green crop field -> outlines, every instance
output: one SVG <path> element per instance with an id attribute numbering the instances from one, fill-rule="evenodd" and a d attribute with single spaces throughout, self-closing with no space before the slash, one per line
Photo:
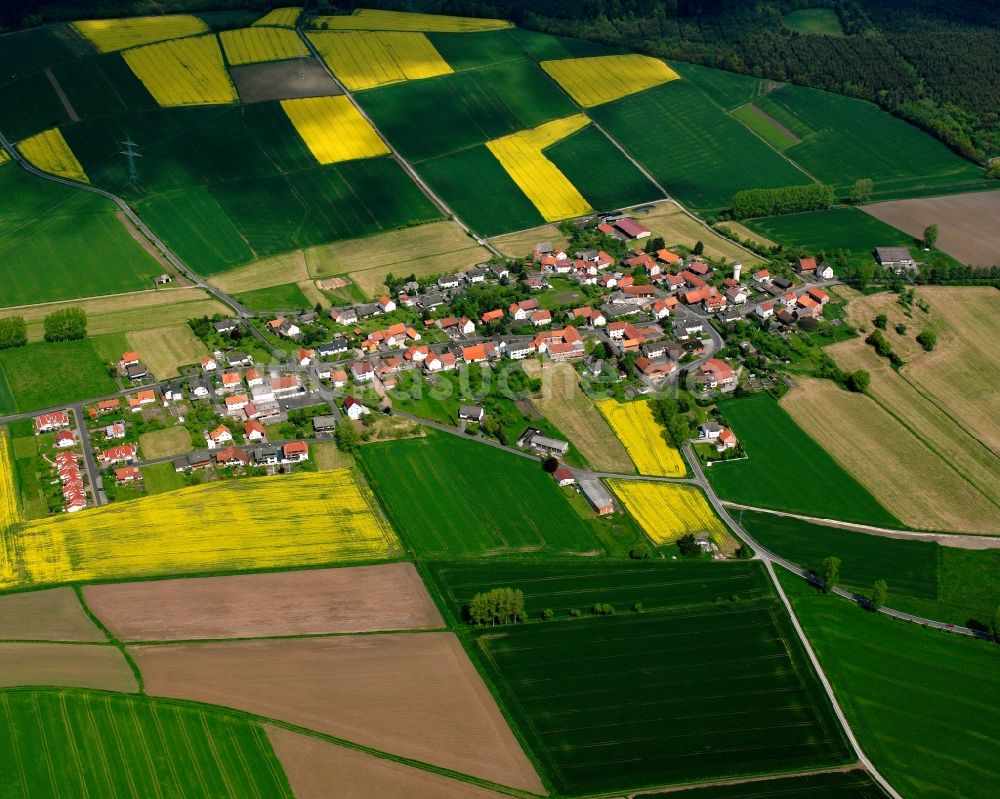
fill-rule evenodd
<path id="1" fill-rule="evenodd" d="M 758 78 L 690 63 L 670 61 L 669 65 L 685 80 L 689 81 L 707 93 L 714 101 L 728 110 L 736 108 L 754 100 L 762 93 L 763 82 Z"/>
<path id="2" fill-rule="evenodd" d="M 844 32 L 839 18 L 835 10 L 831 8 L 809 8 L 792 11 L 783 15 L 783 21 L 786 27 L 792 30 L 805 35 L 820 35 L 843 36 Z"/>
<path id="3" fill-rule="evenodd" d="M 479 68 L 503 62 L 524 60 L 526 56 L 525 52 L 514 38 L 508 34 L 517 29 L 501 29 L 501 30 L 470 33 L 430 33 L 426 34 L 435 48 L 455 71 L 460 71 Z"/>
<path id="4" fill-rule="evenodd" d="M 654 794 L 641 794 L 635 799 L 882 799 L 887 796 L 881 788 L 864 770 L 859 770 L 783 778 L 732 785 L 724 785 Z"/>
<path id="5" fill-rule="evenodd" d="M 734 193 L 742 189 L 806 184 L 813 181 L 754 135 L 690 81 L 680 80 L 592 109 L 590 114 L 675 197 L 694 208 L 708 210 L 728 207 Z"/>
<path id="6" fill-rule="evenodd" d="M 119 389 L 108 375 L 105 364 L 98 356 L 89 340 L 49 343 L 31 343 L 24 347 L 0 351 L 0 368 L 3 372 L 17 411 L 26 412 L 114 393 Z"/>
<path id="7" fill-rule="evenodd" d="M 359 459 L 373 490 L 400 536 L 419 556 L 472 556 L 544 552 L 603 552 L 600 543 L 564 498 L 552 479 L 542 471 L 539 463 L 453 436 L 429 431 L 427 437 L 362 446 Z"/>
<path id="8" fill-rule="evenodd" d="M 784 150 L 793 145 L 796 141 L 773 122 L 756 113 L 752 104 L 747 104 L 732 111 L 732 115 L 772 146 L 779 150 Z"/>
<path id="9" fill-rule="evenodd" d="M 853 207 L 839 207 L 828 210 L 746 220 L 743 224 L 752 230 L 772 240 L 794 247 L 802 247 L 814 252 L 825 251 L 846 250 L 855 258 L 874 260 L 873 252 L 876 246 L 891 246 L 914 247 L 912 237 Z"/>
<path id="10" fill-rule="evenodd" d="M 507 232 L 535 227 L 545 223 L 542 216 L 485 145 L 478 145 L 465 150 L 421 163 L 418 170 L 430 185 L 473 230 L 484 236 L 492 236 Z M 485 185 L 490 187 L 488 191 L 481 190 Z"/>
<path id="11" fill-rule="evenodd" d="M 820 572 L 824 557 L 835 556 L 841 559 L 841 581 L 844 586 L 868 595 L 875 580 L 884 579 L 889 587 L 888 605 L 896 609 L 950 623 L 981 629 L 987 628 L 1000 596 L 1000 550 L 975 550 L 941 546 L 934 542 L 883 537 L 750 511 L 734 511 L 734 515 L 752 537 L 770 550 L 804 567 Z"/>
<path id="12" fill-rule="evenodd" d="M 303 310 L 312 307 L 312 303 L 306 298 L 302 291 L 296 283 L 289 283 L 260 289 L 235 295 L 238 301 L 252 310 L 263 312 L 274 311 L 280 311 Z"/>
<path id="13" fill-rule="evenodd" d="M 543 151 L 545 156 L 552 161 L 579 191 L 595 210 L 611 210 L 663 198 L 662 194 L 614 145 L 605 135 L 592 124 Z"/>
<path id="14" fill-rule="evenodd" d="M 22 305 L 152 288 L 151 278 L 164 270 L 130 234 L 116 216 L 117 206 L 102 197 L 56 184 L 33 176 L 9 162 L 0 167 L 0 196 L 6 198 L 0 206 L 0 306 Z"/>
<path id="15" fill-rule="evenodd" d="M 71 121 L 45 73 L 39 72 L 0 87 L 0 128 L 11 141 L 19 141 L 44 130 Z"/>
<path id="16" fill-rule="evenodd" d="M 707 469 L 706 474 L 716 492 L 724 499 L 748 505 L 788 511 L 810 516 L 899 528 L 901 523 L 885 510 L 866 489 L 838 465 L 824 449 L 801 429 L 773 398 L 764 393 L 750 397 L 722 402 L 719 406 L 727 421 L 739 438 L 749 457 L 745 460 L 717 463 Z"/>
<path id="17" fill-rule="evenodd" d="M 606 572 L 575 564 L 545 565 L 534 579 L 523 564 L 478 573 L 449 565 L 436 572 L 447 596 L 462 598 L 475 588 L 515 585 L 525 591 L 531 622 L 499 628 L 458 627 L 471 655 L 479 660 L 555 791 L 563 793 L 617 792 L 670 783 L 833 766 L 850 760 L 850 753 L 827 700 L 759 563 L 685 564 L 679 577 L 671 563 Z M 614 604 L 615 616 L 593 616 L 588 607 L 595 602 Z M 560 611 L 553 621 L 538 621 L 537 608 L 550 606 Z M 566 605 L 582 609 L 582 618 L 567 618 Z M 642 613 L 629 610 L 634 601 L 650 602 Z"/>
<path id="18" fill-rule="evenodd" d="M 558 618 L 565 618 L 573 608 L 585 613 L 597 602 L 612 604 L 618 612 L 625 612 L 636 602 L 641 602 L 646 611 L 674 609 L 687 605 L 694 607 L 712 603 L 720 597 L 730 598 L 736 594 L 742 599 L 771 598 L 772 589 L 763 570 L 747 567 L 745 563 L 730 562 L 707 569 L 704 561 L 679 561 L 675 563 L 625 561 L 616 563 L 519 563 L 478 561 L 431 564 L 430 571 L 457 624 L 462 622 L 464 609 L 475 594 L 501 585 L 524 591 L 526 614 L 535 620 L 546 607 L 552 609 Z"/>
<path id="19" fill-rule="evenodd" d="M 831 183 L 844 194 L 856 179 L 871 178 L 874 182 L 874 197 L 885 198 L 921 193 L 967 190 L 979 187 L 984 183 L 981 169 L 952 152 L 942 143 L 909 124 L 883 111 L 871 103 L 800 86 L 788 85 L 754 102 L 763 110 L 803 138 L 802 142 L 787 149 L 785 154 L 822 182 Z"/>
<path id="20" fill-rule="evenodd" d="M 893 592 L 934 600 L 938 595 L 938 567 L 939 545 L 934 542 L 894 539 L 865 534 L 860 532 L 814 524 L 797 519 L 747 511 L 737 511 L 733 514 L 750 535 L 771 551 L 799 565 L 820 573 L 824 557 L 833 555 L 842 559 L 841 582 L 850 588 L 870 591 L 875 580 L 886 579 Z"/>
<path id="21" fill-rule="evenodd" d="M 132 72 L 119 52 L 93 56 L 55 67 L 52 71 L 72 106 L 81 119 L 90 120 L 121 113 L 157 109 L 157 104 L 146 88 Z"/>
<path id="22" fill-rule="evenodd" d="M 229 713 L 213 711 L 196 706 L 119 694 L 79 691 L 25 690 L 0 692 L 0 751 L 5 768 L 0 771 L 0 795 L 7 797 L 24 796 L 38 797 L 133 796 L 292 797 L 290 786 L 263 729 L 255 723 Z"/>
<path id="23" fill-rule="evenodd" d="M 454 152 L 488 140 L 536 126 L 546 121 L 578 113 L 574 104 L 538 66 L 525 59 L 435 78 L 405 82 L 360 93 L 357 98 L 379 128 L 404 156 L 416 162 Z"/>
<path id="24" fill-rule="evenodd" d="M 243 107 L 164 109 L 121 114 L 91 122 L 84 121 L 65 130 L 66 137 L 94 183 L 132 199 L 152 227 L 197 271 L 208 274 L 270 255 L 344 238 L 378 232 L 436 218 L 438 212 L 393 159 L 386 157 L 319 166 L 277 103 L 261 103 Z M 142 154 L 139 185 L 129 183 L 125 160 L 117 153 L 125 135 L 139 143 Z"/>
<path id="25" fill-rule="evenodd" d="M 5 85 L 31 74 L 41 72 L 46 67 L 74 60 L 88 50 L 87 46 L 80 37 L 67 27 L 61 26 L 46 26 L 4 35 L 0 49 L 0 85 Z"/>
<path id="26" fill-rule="evenodd" d="M 927 629 L 864 611 L 851 603 L 819 593 L 797 577 L 779 570 L 779 577 L 865 753 L 886 779 L 904 796 L 952 796 L 967 799 L 990 799 L 995 796 L 1000 740 L 993 732 L 1000 728 L 1000 649 L 994 644 Z"/>

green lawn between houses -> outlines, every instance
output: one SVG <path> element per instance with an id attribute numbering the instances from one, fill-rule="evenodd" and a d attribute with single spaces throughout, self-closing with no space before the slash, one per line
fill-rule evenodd
<path id="1" fill-rule="evenodd" d="M 1000 742 L 994 732 L 1000 728 L 1000 648 L 991 643 L 924 628 L 865 611 L 837 597 L 820 594 L 799 578 L 779 569 L 779 578 L 862 747 L 877 769 L 904 796 L 992 799 L 995 795 Z"/>
<path id="2" fill-rule="evenodd" d="M 428 568 L 470 656 L 479 663 L 556 793 L 624 792 L 655 785 L 834 766 L 851 760 L 851 753 L 825 695 L 759 562 L 628 563 L 607 567 L 575 563 L 432 564 Z M 528 623 L 476 629 L 462 621 L 462 606 L 475 592 L 501 586 L 524 590 Z M 611 603 L 616 613 L 598 617 L 589 611 L 594 603 Z M 552 621 L 539 620 L 540 611 L 548 606 L 556 612 Z M 579 619 L 568 616 L 570 607 L 581 611 Z M 639 600 L 643 612 L 630 609 Z"/>
<path id="3" fill-rule="evenodd" d="M 430 430 L 426 437 L 363 445 L 358 458 L 370 484 L 397 532 L 419 557 L 603 553 L 603 547 L 584 519 L 573 510 L 550 476 L 544 473 L 539 462 L 454 436 Z"/>
<path id="4" fill-rule="evenodd" d="M 6 767 L 0 771 L 0 795 L 7 797 L 162 796 L 268 797 L 293 799 L 290 785 L 261 725 L 236 715 L 188 703 L 155 700 L 146 697 L 91 691 L 42 689 L 0 692 L 0 758 Z"/>
<path id="5" fill-rule="evenodd" d="M 719 402 L 719 409 L 740 440 L 748 455 L 748 459 L 717 463 L 706 469 L 706 475 L 720 498 L 743 504 L 793 512 L 809 516 L 898 528 L 902 524 L 885 510 L 865 488 L 834 461 L 820 445 L 798 426 L 770 395 L 763 393 L 749 397 Z"/>

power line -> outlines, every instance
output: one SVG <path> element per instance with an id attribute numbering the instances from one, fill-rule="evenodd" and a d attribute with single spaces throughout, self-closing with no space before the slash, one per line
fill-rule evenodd
<path id="1" fill-rule="evenodd" d="M 129 181 L 133 183 L 138 183 L 138 176 L 136 164 L 136 159 L 143 156 L 136 151 L 137 144 L 129 137 L 126 141 L 120 143 L 127 148 L 119 153 L 127 157 L 129 169 Z"/>

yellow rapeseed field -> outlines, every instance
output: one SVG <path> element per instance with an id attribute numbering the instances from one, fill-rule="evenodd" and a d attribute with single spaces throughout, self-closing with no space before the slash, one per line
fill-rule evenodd
<path id="1" fill-rule="evenodd" d="M 655 420 L 648 402 L 643 400 L 620 404 L 616 399 L 598 400 L 596 405 L 624 445 L 640 474 L 652 476 L 673 477 L 683 477 L 686 473 L 686 466 L 678 450 L 667 443 L 662 434 L 664 430 Z"/>
<path id="2" fill-rule="evenodd" d="M 662 61 L 644 55 L 630 54 L 544 61 L 540 63 L 542 68 L 583 107 L 593 107 L 677 79 L 679 75 Z"/>
<path id="3" fill-rule="evenodd" d="M 10 157 L 6 150 L 0 149 L 0 165 L 6 163 L 10 158 Z"/>
<path id="4" fill-rule="evenodd" d="M 582 115 L 575 115 L 487 142 L 487 146 L 518 186 L 532 202 L 546 221 L 556 221 L 588 213 L 591 209 L 587 201 L 559 169 L 543 154 L 543 150 L 589 124 L 589 120 Z"/>
<path id="5" fill-rule="evenodd" d="M 282 100 L 281 105 L 299 134 L 319 163 L 327 164 L 388 154 L 390 150 L 369 123 L 346 96 L 338 96 Z"/>
<path id="6" fill-rule="evenodd" d="M 18 508 L 14 469 L 9 440 L 6 430 L 0 430 L 0 534 L 21 520 Z"/>
<path id="7" fill-rule="evenodd" d="M 373 494 L 353 470 L 343 470 L 212 483 L 60 517 L 25 524 L 0 540 L 0 588 L 173 574 L 299 566 L 378 559 L 398 553 L 399 541 L 377 508 Z"/>
<path id="8" fill-rule="evenodd" d="M 307 34 L 331 70 L 349 91 L 357 91 L 406 80 L 427 78 L 453 73 L 452 69 L 424 34 L 415 32 L 320 32 Z"/>
<path id="9" fill-rule="evenodd" d="M 82 35 L 93 43 L 100 52 L 107 53 L 167 40 L 185 37 L 207 32 L 209 28 L 200 18 L 188 15 L 169 15 L 116 19 L 80 21 L 73 23 L 73 27 Z"/>
<path id="10" fill-rule="evenodd" d="M 494 30 L 513 27 L 510 21 L 495 19 L 485 19 L 465 17 L 366 9 L 358 9 L 352 15 L 326 16 L 319 16 L 314 19 L 314 27 L 332 30 L 358 30 L 452 32 L 456 33 Z"/>
<path id="11" fill-rule="evenodd" d="M 666 483 L 656 483 L 631 480 L 611 480 L 609 485 L 629 513 L 633 516 L 653 542 L 658 545 L 674 541 L 686 534 L 708 534 L 719 544 L 726 538 L 727 531 L 720 519 L 715 515 L 701 491 L 691 486 Z"/>
<path id="12" fill-rule="evenodd" d="M 139 78 L 160 105 L 164 107 L 190 105 L 229 103 L 236 102 L 238 97 L 225 66 L 217 39 L 212 35 L 165 42 L 125 51 L 123 56 L 135 75 Z"/>
<path id="13" fill-rule="evenodd" d="M 302 7 L 284 7 L 274 9 L 252 24 L 258 26 L 294 27 L 302 11 Z"/>
<path id="14" fill-rule="evenodd" d="M 253 27 L 249 28 L 225 31 L 219 34 L 228 62 L 233 65 L 284 60 L 309 56 L 309 50 L 296 31 L 278 27 Z"/>
<path id="15" fill-rule="evenodd" d="M 24 140 L 17 145 L 24 158 L 41 170 L 63 177 L 87 183 L 89 179 L 80 163 L 72 151 L 59 129 L 53 128 Z"/>

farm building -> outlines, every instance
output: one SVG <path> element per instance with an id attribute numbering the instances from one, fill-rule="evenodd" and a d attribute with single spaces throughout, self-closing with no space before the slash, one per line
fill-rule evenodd
<path id="1" fill-rule="evenodd" d="M 547 455 L 564 456 L 569 448 L 568 442 L 562 441 L 545 436 L 536 428 L 529 427 L 521 436 L 518 440 L 518 446 L 524 448 L 526 447 Z"/>
<path id="2" fill-rule="evenodd" d="M 578 484 L 585 498 L 598 515 L 606 515 L 612 513 L 614 509 L 613 500 L 611 495 L 600 480 L 595 477 L 587 477 L 578 480 Z"/>
<path id="3" fill-rule="evenodd" d="M 908 270 L 916 269 L 916 263 L 908 249 L 901 247 L 879 247 L 875 249 L 876 258 L 881 266 L 899 273 Z"/>

